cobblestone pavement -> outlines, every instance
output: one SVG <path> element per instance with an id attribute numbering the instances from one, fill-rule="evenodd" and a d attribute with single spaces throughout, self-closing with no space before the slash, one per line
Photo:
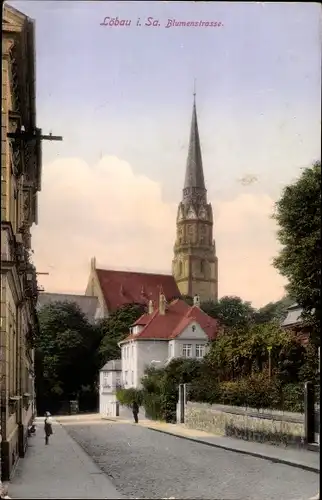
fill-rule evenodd
<path id="1" fill-rule="evenodd" d="M 177 437 L 153 431 L 143 426 L 133 424 L 104 421 L 104 425 L 91 421 L 87 422 L 69 418 L 61 422 L 67 431 L 83 448 L 112 480 L 118 491 L 127 498 L 156 499 L 173 497 L 177 499 L 205 499 L 256 500 L 260 498 L 264 500 L 307 500 L 318 492 L 319 479 L 318 474 L 271 462 L 265 460 L 228 451 L 181 439 Z"/>

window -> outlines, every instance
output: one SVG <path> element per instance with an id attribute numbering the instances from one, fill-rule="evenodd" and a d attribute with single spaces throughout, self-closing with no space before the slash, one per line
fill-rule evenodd
<path id="1" fill-rule="evenodd" d="M 108 375 L 104 375 L 103 378 L 103 386 L 104 388 L 108 388 L 109 386 L 109 379 Z"/>
<path id="2" fill-rule="evenodd" d="M 205 270 L 205 267 L 204 262 L 202 259 L 200 262 L 200 272 L 203 274 Z"/>
<path id="3" fill-rule="evenodd" d="M 196 358 L 203 358 L 205 354 L 205 345 L 203 344 L 196 344 Z"/>
<path id="4" fill-rule="evenodd" d="M 124 385 L 127 385 L 128 383 L 128 371 L 125 371 L 124 374 Z"/>
<path id="5" fill-rule="evenodd" d="M 171 343 L 169 343 L 168 354 L 169 358 L 172 358 L 174 355 L 174 345 Z"/>
<path id="6" fill-rule="evenodd" d="M 131 383 L 133 387 L 134 384 L 134 373 L 132 370 L 131 375 Z"/>
<path id="7" fill-rule="evenodd" d="M 183 344 L 183 349 L 182 351 L 183 357 L 189 358 L 192 357 L 192 345 L 190 344 Z"/>

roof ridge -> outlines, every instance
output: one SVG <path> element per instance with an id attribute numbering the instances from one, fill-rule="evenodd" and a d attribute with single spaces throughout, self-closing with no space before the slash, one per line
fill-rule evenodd
<path id="1" fill-rule="evenodd" d="M 150 272 L 148 271 L 140 271 L 132 270 L 134 271 L 129 270 L 115 269 L 110 269 L 96 268 L 96 271 L 111 272 L 127 274 L 139 274 L 157 276 L 163 276 L 172 277 L 172 274 L 170 273 Z"/>

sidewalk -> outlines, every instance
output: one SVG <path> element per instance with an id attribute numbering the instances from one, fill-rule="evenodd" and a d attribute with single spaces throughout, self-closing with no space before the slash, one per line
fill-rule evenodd
<path id="1" fill-rule="evenodd" d="M 218 436 L 202 431 L 187 428 L 182 424 L 171 424 L 147 420 L 143 420 L 138 424 L 151 430 L 167 434 L 173 435 L 177 437 L 200 443 L 209 446 L 215 447 L 264 459 L 318 473 L 320 472 L 320 454 L 316 452 L 305 450 L 299 450 L 290 448 L 286 448 L 268 444 L 252 442 L 234 438 L 222 436 Z M 104 419 L 116 421 L 122 423 L 131 423 L 135 425 L 132 420 L 128 420 L 104 417 Z"/>
<path id="2" fill-rule="evenodd" d="M 9 485 L 9 496 L 13 499 L 115 499 L 123 498 L 116 490 L 108 478 L 94 463 L 76 442 L 69 436 L 61 425 L 54 421 L 53 426 L 53 434 L 50 444 L 46 446 L 44 440 L 43 419 L 39 417 L 36 421 L 37 428 L 36 435 L 29 438 L 29 444 L 25 458 L 20 459 L 14 476 Z"/>

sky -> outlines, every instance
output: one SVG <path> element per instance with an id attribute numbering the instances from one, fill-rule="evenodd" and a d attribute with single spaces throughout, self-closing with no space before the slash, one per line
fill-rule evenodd
<path id="1" fill-rule="evenodd" d="M 49 272 L 49 276 L 39 276 L 41 284 L 47 292 L 84 293 L 90 269 L 90 259 L 95 255 L 98 267 L 169 273 L 173 256 L 176 210 L 182 194 L 192 109 L 194 82 L 196 86 L 199 127 L 208 197 L 214 209 L 214 234 L 219 262 L 219 296 L 237 295 L 259 307 L 284 295 L 285 281 L 271 265 L 280 248 L 276 236 L 276 226 L 271 216 L 284 187 L 297 179 L 303 169 L 321 157 L 321 12 L 319 3 L 133 2 L 24 1 L 7 2 L 36 21 L 37 121 L 43 132 L 63 136 L 63 142 L 44 142 L 43 147 L 42 191 L 39 195 L 39 223 L 33 230 L 34 260 L 39 272 Z M 221 23 L 221 26 L 167 27 L 168 20 Z M 116 18 L 120 21 L 131 21 L 130 26 L 101 25 Z M 246 177 L 257 180 L 246 186 L 241 180 Z M 146 26 L 151 17 L 159 26 Z"/>

